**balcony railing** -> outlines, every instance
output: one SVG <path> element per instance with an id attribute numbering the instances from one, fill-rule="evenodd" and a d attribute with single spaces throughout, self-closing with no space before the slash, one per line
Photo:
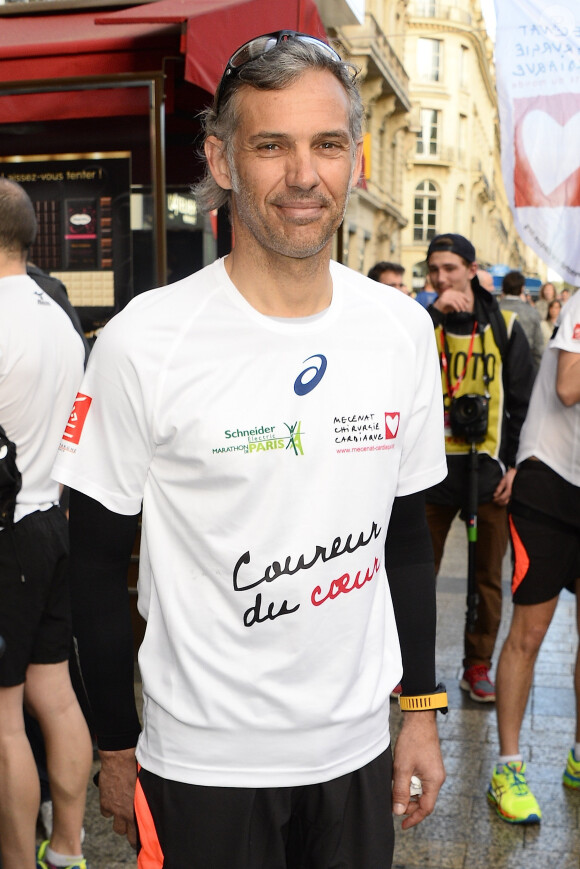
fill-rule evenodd
<path id="1" fill-rule="evenodd" d="M 453 147 L 440 145 L 438 148 L 436 153 L 415 153 L 414 158 L 415 162 L 421 164 L 429 163 L 434 164 L 451 164 L 455 162 L 457 155 L 455 150 Z"/>
<path id="2" fill-rule="evenodd" d="M 341 33 L 346 37 L 349 49 L 353 55 L 359 54 L 370 57 L 382 75 L 389 83 L 393 91 L 408 112 L 411 108 L 409 93 L 409 77 L 400 59 L 378 23 L 372 14 L 366 12 L 364 24 L 356 26 L 346 26 L 341 28 Z"/>

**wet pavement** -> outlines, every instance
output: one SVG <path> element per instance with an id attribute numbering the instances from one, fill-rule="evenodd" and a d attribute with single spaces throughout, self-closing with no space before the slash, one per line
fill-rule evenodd
<path id="1" fill-rule="evenodd" d="M 464 526 L 457 521 L 453 526 L 438 580 L 438 677 L 446 683 L 449 699 L 449 714 L 439 717 L 439 731 L 447 775 L 434 815 L 412 831 L 398 831 L 393 869 L 525 869 L 580 869 L 580 794 L 562 787 L 562 776 L 568 752 L 575 739 L 575 705 L 573 679 L 577 642 L 575 597 L 563 591 L 554 618 L 539 654 L 521 735 L 520 749 L 528 765 L 527 781 L 542 807 L 543 817 L 541 825 L 515 826 L 502 821 L 488 803 L 485 795 L 498 750 L 495 704 L 480 704 L 473 701 L 458 686 L 461 670 L 467 560 Z M 495 654 L 492 677 L 511 616 L 510 563 L 507 555 L 503 567 L 504 589 L 503 619 Z M 393 713 L 394 730 L 400 713 Z"/>
<path id="2" fill-rule="evenodd" d="M 475 704 L 459 687 L 465 607 L 467 548 L 463 525 L 456 521 L 450 535 L 438 582 L 438 678 L 446 683 L 449 699 L 449 715 L 439 716 L 439 730 L 447 775 L 434 815 L 412 831 L 397 831 L 394 869 L 489 869 L 580 869 L 580 795 L 562 787 L 562 775 L 567 753 L 574 740 L 575 704 L 572 682 L 577 638 L 574 596 L 563 592 L 536 665 L 534 680 L 522 731 L 521 749 L 528 764 L 528 781 L 543 809 L 542 825 L 515 827 L 500 820 L 487 802 L 485 794 L 498 746 L 494 704 Z M 136 866 L 135 854 L 124 840 L 112 832 L 111 822 L 100 817 L 97 790 L 91 781 L 87 800 L 85 853 L 91 869 L 131 869 Z M 509 624 L 511 605 L 509 590 L 510 567 L 507 555 L 504 564 L 504 608 L 496 658 Z M 394 701 L 391 706 L 393 733 L 397 732 L 401 716 Z M 195 864 L 186 859 L 185 869 Z"/>

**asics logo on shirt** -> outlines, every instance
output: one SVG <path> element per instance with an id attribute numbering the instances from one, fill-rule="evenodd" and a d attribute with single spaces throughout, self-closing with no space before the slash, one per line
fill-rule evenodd
<path id="1" fill-rule="evenodd" d="M 316 354 L 304 360 L 304 363 L 314 360 L 318 360 L 318 364 L 313 364 L 304 369 L 298 376 L 294 383 L 294 391 L 299 396 L 304 396 L 313 390 L 321 380 L 325 373 L 327 366 L 327 360 L 325 356 L 321 354 Z"/>

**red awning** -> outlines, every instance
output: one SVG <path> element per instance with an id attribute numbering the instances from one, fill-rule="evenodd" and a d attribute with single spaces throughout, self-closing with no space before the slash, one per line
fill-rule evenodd
<path id="1" fill-rule="evenodd" d="M 164 56 L 180 54 L 180 27 L 169 23 L 156 26 L 133 24 L 114 29 L 96 26 L 94 12 L 56 15 L 36 15 L 2 18 L 0 28 L 0 124 L 57 119 L 143 114 L 149 112 L 149 97 L 146 87 L 117 88 L 102 90 L 58 92 L 58 80 L 99 76 L 107 76 L 113 79 L 120 74 L 162 71 Z M 39 82 L 44 86 L 54 83 L 54 92 L 5 95 L 8 88 L 30 81 Z"/>
<path id="2" fill-rule="evenodd" d="M 281 29 L 302 30 L 324 38 L 325 34 L 314 0 L 160 0 L 113 13 L 96 15 L 92 12 L 2 17 L 0 24 L 0 84 L 0 123 L 139 114 L 148 112 L 148 96 L 145 88 L 117 88 L 105 90 L 59 92 L 57 80 L 160 71 L 165 57 L 186 54 L 185 78 L 210 93 L 214 92 L 228 57 L 240 44 L 258 34 Z M 6 86 L 27 81 L 55 84 L 53 92 L 6 95 Z"/>
<path id="3" fill-rule="evenodd" d="M 325 31 L 314 0 L 158 0 L 159 1 L 96 17 L 96 21 L 101 24 L 144 23 L 158 24 L 187 22 L 185 51 L 186 55 L 185 79 L 213 94 L 218 84 L 226 62 L 236 48 L 254 36 L 283 29 L 292 29 L 310 33 L 325 39 Z"/>
<path id="4" fill-rule="evenodd" d="M 97 23 L 107 24 L 112 23 L 180 23 L 190 18 L 214 11 L 218 11 L 245 2 L 245 0 L 157 0 L 153 2 L 133 6 L 113 13 L 102 13 L 96 16 Z"/>
<path id="5" fill-rule="evenodd" d="M 131 24 L 116 28 L 102 28 L 96 24 L 94 11 L 74 14 L 14 16 L 3 17 L 0 23 L 0 81 L 32 80 L 139 71 L 143 69 L 143 61 L 147 62 L 151 54 L 158 55 L 179 50 L 179 28 L 169 22 L 155 27 L 137 24 Z"/>

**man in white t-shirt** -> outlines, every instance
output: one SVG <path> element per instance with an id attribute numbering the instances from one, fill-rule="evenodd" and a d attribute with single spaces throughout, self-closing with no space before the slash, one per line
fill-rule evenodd
<path id="1" fill-rule="evenodd" d="M 70 681 L 68 660 L 72 641 L 70 597 L 66 568 L 68 533 L 66 517 L 59 507 L 59 485 L 51 476 L 55 453 L 83 373 L 84 347 L 66 313 L 26 273 L 27 254 L 37 232 L 34 208 L 24 189 L 3 177 L 0 181 L 0 413 L 0 423 L 16 449 L 16 464 L 21 474 L 21 487 L 17 494 L 13 521 L 0 521 L 0 633 L 6 648 L 0 659 L 0 848 L 3 869 L 31 869 L 57 866 L 86 869 L 81 846 L 81 832 L 92 752 L 89 732 Z M 41 844 L 37 861 L 35 857 L 36 824 L 40 800 L 39 780 L 33 753 L 25 731 L 23 704 L 41 725 L 46 747 L 48 774 L 54 808 L 54 822 L 51 838 Z"/>
<path id="2" fill-rule="evenodd" d="M 99 743 L 101 807 L 134 843 L 133 795 L 139 836 L 139 866 L 181 867 L 190 863 L 222 869 L 276 869 L 299 866 L 389 867 L 393 849 L 392 810 L 410 828 L 431 813 L 444 776 L 433 710 L 447 703 L 434 675 L 435 603 L 433 563 L 421 492 L 446 475 L 438 365 L 429 316 L 412 300 L 330 261 L 332 242 L 361 166 L 363 109 L 352 70 L 329 46 L 314 37 L 287 31 L 251 40 L 231 57 L 205 122 L 207 174 L 196 190 L 202 207 L 230 206 L 236 246 L 228 257 L 175 284 L 139 296 L 107 326 L 96 343 L 54 471 L 70 487 L 75 630 Z M 142 733 L 132 697 L 133 667 L 125 572 L 142 506 L 139 608 L 148 624 L 139 654 L 144 700 Z M 405 715 L 392 770 L 388 721 L 390 691 L 402 678 Z M 422 780 L 422 795 L 410 801 L 411 776 Z"/>
<path id="3" fill-rule="evenodd" d="M 531 398 L 528 414 L 521 433 L 510 511 L 510 527 L 515 558 L 512 586 L 514 607 L 511 626 L 499 659 L 497 675 L 497 708 L 500 756 L 493 773 L 487 796 L 501 818 L 511 823 L 539 823 L 542 812 L 526 781 L 526 766 L 519 749 L 519 735 L 526 707 L 537 655 L 556 608 L 560 591 L 565 587 L 575 590 L 578 602 L 580 590 L 580 293 L 576 293 L 562 311 L 556 330 L 544 354 Z M 568 787 L 580 790 L 580 721 L 576 721 L 576 741 L 568 755 L 562 782 Z M 580 653 L 576 665 L 575 690 L 579 691 Z"/>

